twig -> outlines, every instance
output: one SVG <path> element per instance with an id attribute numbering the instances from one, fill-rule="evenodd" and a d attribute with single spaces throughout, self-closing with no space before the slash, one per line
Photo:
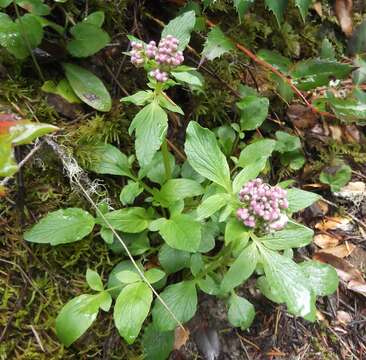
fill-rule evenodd
<path id="1" fill-rule="evenodd" d="M 43 144 L 43 142 L 42 140 L 37 142 L 33 148 L 22 160 L 18 165 L 18 169 L 22 168 L 27 161 L 38 151 Z M 5 178 L 0 182 L 0 186 L 5 186 L 9 181 L 12 177 L 13 176 L 9 176 Z"/>

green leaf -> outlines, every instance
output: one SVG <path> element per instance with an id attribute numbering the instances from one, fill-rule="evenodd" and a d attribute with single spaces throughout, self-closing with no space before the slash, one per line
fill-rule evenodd
<path id="1" fill-rule="evenodd" d="M 240 111 L 240 125 L 242 131 L 250 130 L 254 130 L 261 126 L 268 114 L 269 103 L 268 99 L 264 97 L 252 96 L 248 96 L 236 103 L 236 105 Z"/>
<path id="2" fill-rule="evenodd" d="M 366 20 L 364 20 L 354 31 L 351 38 L 348 43 L 348 50 L 351 54 L 352 55 L 357 54 L 361 54 L 366 52 Z"/>
<path id="3" fill-rule="evenodd" d="M 335 61 L 320 59 L 310 59 L 298 63 L 292 68 L 291 73 L 294 85 L 295 85 L 301 90 L 306 91 L 322 86 L 328 85 L 331 80 L 335 78 L 338 79 L 342 79 L 346 78 L 353 69 L 351 65 L 340 63 Z"/>
<path id="4" fill-rule="evenodd" d="M 169 274 L 177 272 L 185 268 L 189 268 L 190 264 L 190 258 L 191 254 L 188 252 L 175 249 L 171 247 L 164 243 L 159 252 L 158 257 L 160 263 L 164 270 Z"/>
<path id="5" fill-rule="evenodd" d="M 299 211 L 311 205 L 315 202 L 322 198 L 321 197 L 321 196 L 315 193 L 306 191 L 299 189 L 293 188 L 287 190 L 287 198 L 289 203 L 289 207 L 288 210 L 292 213 Z"/>
<path id="6" fill-rule="evenodd" d="M 0 176 L 10 176 L 14 174 L 18 169 L 17 162 L 16 164 L 13 148 L 12 149 L 11 137 L 8 135 L 0 135 Z"/>
<path id="7" fill-rule="evenodd" d="M 340 160 L 336 161 L 334 165 L 326 168 L 322 171 L 319 178 L 322 183 L 330 185 L 331 191 L 334 192 L 340 191 L 340 189 L 348 183 L 351 179 L 352 174 L 352 170 L 350 166 L 344 163 L 344 162 Z"/>
<path id="8" fill-rule="evenodd" d="M 86 22 L 80 22 L 71 28 L 70 33 L 73 35 L 74 39 L 70 41 L 67 45 L 67 49 L 70 54 L 75 57 L 81 58 L 90 56 L 96 53 L 106 46 L 110 42 L 110 38 L 108 34 L 97 26 Z"/>
<path id="9" fill-rule="evenodd" d="M 284 230 L 276 231 L 268 234 L 260 238 L 264 246 L 270 249 L 275 250 L 282 250 L 290 248 L 295 248 L 302 247 L 307 245 L 312 242 L 313 236 L 313 230 L 307 227 L 297 223 L 291 221 Z"/>
<path id="10" fill-rule="evenodd" d="M 355 122 L 361 125 L 366 124 L 366 106 L 365 102 L 357 99 L 349 98 L 342 99 L 334 98 L 328 100 L 330 106 L 336 116 L 340 119 L 347 122 Z"/>
<path id="11" fill-rule="evenodd" d="M 302 18 L 304 22 L 305 22 L 308 11 L 309 8 L 312 3 L 312 0 L 295 0 L 295 3 L 297 7 L 298 7 Z"/>
<path id="12" fill-rule="evenodd" d="M 244 167 L 236 176 L 234 179 L 233 184 L 233 192 L 237 194 L 242 187 L 244 185 L 249 181 L 256 178 L 260 173 L 263 169 L 266 163 L 260 162 L 257 163 L 253 163 Z"/>
<path id="13" fill-rule="evenodd" d="M 243 17 L 246 12 L 250 7 L 250 6 L 254 4 L 255 0 L 233 0 L 234 4 L 235 7 L 239 17 L 240 22 L 242 21 Z"/>
<path id="14" fill-rule="evenodd" d="M 157 194 L 156 199 L 160 202 L 165 206 L 169 206 L 169 204 L 173 203 L 180 200 L 184 200 L 186 198 L 198 196 L 203 194 L 204 190 L 202 186 L 197 182 L 193 180 L 180 178 L 181 179 L 170 179 L 163 185 L 161 189 Z"/>
<path id="15" fill-rule="evenodd" d="M 333 62 L 336 58 L 335 51 L 333 46 L 331 42 L 326 38 L 324 38 L 322 42 L 321 47 L 320 58 L 322 59 L 333 60 Z"/>
<path id="16" fill-rule="evenodd" d="M 100 276 L 97 272 L 90 269 L 87 269 L 86 276 L 86 280 L 90 288 L 97 291 L 103 291 L 103 289 L 104 289 L 102 280 Z"/>
<path id="17" fill-rule="evenodd" d="M 227 204 L 230 199 L 229 195 L 225 193 L 218 193 L 207 198 L 198 206 L 197 211 L 197 216 L 198 220 L 202 220 L 211 216 Z"/>
<path id="18" fill-rule="evenodd" d="M 198 87 L 202 87 L 203 85 L 201 78 L 198 75 L 199 73 L 192 71 L 188 72 L 180 72 L 172 71 L 171 74 L 175 79 L 179 82 L 187 83 L 189 85 Z"/>
<path id="19" fill-rule="evenodd" d="M 149 102 L 151 102 L 153 99 L 153 92 L 150 90 L 146 90 L 148 91 L 139 91 L 136 93 L 130 96 L 125 97 L 120 100 L 123 102 L 129 102 L 139 106 L 142 106 Z"/>
<path id="20" fill-rule="evenodd" d="M 257 280 L 256 284 L 261 293 L 267 298 L 272 301 L 279 304 L 284 303 L 284 301 L 281 295 L 282 294 L 277 291 L 276 293 L 277 288 L 274 288 L 269 285 L 268 281 L 265 276 L 260 276 Z"/>
<path id="21" fill-rule="evenodd" d="M 187 11 L 182 14 L 169 22 L 164 28 L 161 35 L 161 38 L 165 38 L 167 35 L 171 35 L 179 40 L 179 50 L 184 50 L 190 41 L 191 33 L 195 25 L 196 20 L 194 11 Z"/>
<path id="22" fill-rule="evenodd" d="M 230 297 L 229 301 L 228 318 L 229 322 L 235 327 L 239 327 L 244 330 L 250 327 L 255 317 L 255 308 L 248 300 L 233 293 Z"/>
<path id="23" fill-rule="evenodd" d="M 204 292 L 209 295 L 217 295 L 221 292 L 219 284 L 214 281 L 213 278 L 208 275 L 206 275 L 206 277 L 198 280 L 198 285 L 200 289 Z"/>
<path id="24" fill-rule="evenodd" d="M 141 327 L 149 312 L 153 297 L 152 292 L 148 285 L 142 282 L 131 284 L 124 287 L 117 299 L 114 309 L 114 321 L 120 335 L 125 339 L 128 344 L 133 344 L 141 329 Z"/>
<path id="25" fill-rule="evenodd" d="M 120 272 L 115 274 L 115 276 L 121 283 L 128 284 L 142 281 L 142 279 L 139 273 L 137 272 L 132 271 L 128 270 L 124 270 Z"/>
<path id="26" fill-rule="evenodd" d="M 278 25 L 281 26 L 281 24 L 283 21 L 283 15 L 285 11 L 286 7 L 287 9 L 288 0 L 265 0 L 265 3 L 269 10 L 273 12 L 276 18 Z"/>
<path id="27" fill-rule="evenodd" d="M 257 56 L 266 62 L 270 64 L 275 68 L 281 72 L 287 74 L 289 69 L 291 65 L 291 61 L 276 51 L 271 51 L 266 49 L 262 49 L 258 51 Z"/>
<path id="28" fill-rule="evenodd" d="M 366 57 L 365 59 L 359 56 L 357 56 L 354 61 L 354 63 L 357 67 L 358 65 L 358 69 L 353 72 L 352 75 L 353 83 L 356 85 L 360 85 L 366 82 Z"/>
<path id="29" fill-rule="evenodd" d="M 110 95 L 104 85 L 102 81 L 91 72 L 77 65 L 72 64 L 68 63 L 64 63 L 63 65 L 65 72 L 66 77 L 77 96 L 84 102 L 93 108 L 100 111 L 105 112 L 110 111 L 112 103 Z"/>
<path id="30" fill-rule="evenodd" d="M 42 86 L 41 90 L 47 93 L 50 93 L 55 94 L 60 96 L 70 103 L 80 103 L 81 101 L 76 95 L 69 83 L 66 79 L 62 79 L 57 85 L 54 81 L 50 80 L 45 82 Z"/>
<path id="31" fill-rule="evenodd" d="M 31 49 L 36 48 L 41 43 L 43 36 L 43 29 L 36 17 L 30 14 L 26 14 L 13 22 L 9 16 L 3 13 L 0 13 L 0 45 L 4 47 L 18 59 L 25 59 L 29 54 L 28 46 L 24 40 L 25 36 Z"/>
<path id="32" fill-rule="evenodd" d="M 286 132 L 280 131 L 278 131 L 275 133 L 277 140 L 275 148 L 275 151 L 282 153 L 293 151 L 301 148 L 301 143 L 299 137 L 291 135 Z"/>
<path id="33" fill-rule="evenodd" d="M 57 336 L 64 345 L 68 347 L 85 333 L 97 317 L 99 311 L 99 307 L 105 299 L 103 293 L 91 295 L 86 294 L 78 296 L 67 303 L 61 310 L 56 319 L 56 332 Z"/>
<path id="34" fill-rule="evenodd" d="M 14 0 L 0 0 L 0 8 L 5 8 L 10 5 L 13 1 Z"/>
<path id="35" fill-rule="evenodd" d="M 117 298 L 117 297 L 122 289 L 126 286 L 126 284 L 121 282 L 117 277 L 117 273 L 118 274 L 124 271 L 128 271 L 133 272 L 137 275 L 139 275 L 138 271 L 137 270 L 131 261 L 127 260 L 124 260 L 117 264 L 112 270 L 109 275 L 108 282 L 107 286 L 109 291 L 113 298 Z M 140 263 L 136 263 L 142 272 L 145 271 Z M 120 288 L 116 288 L 119 287 L 120 285 Z"/>
<path id="36" fill-rule="evenodd" d="M 298 170 L 303 166 L 305 162 L 305 158 L 301 150 L 300 149 L 292 151 L 283 153 L 280 157 L 281 164 L 285 167 L 288 166 L 292 169 L 294 170 Z"/>
<path id="37" fill-rule="evenodd" d="M 154 101 L 142 109 L 137 113 L 130 126 L 129 131 L 130 135 L 135 130 L 136 139 L 135 144 L 137 158 L 141 167 L 146 166 L 152 161 L 154 156 L 159 149 L 166 135 L 168 124 L 168 118 L 166 112 L 160 107 L 156 101 Z"/>
<path id="38" fill-rule="evenodd" d="M 229 292 L 234 288 L 240 285 L 250 277 L 254 271 L 256 267 L 258 260 L 259 256 L 258 251 L 255 244 L 252 243 L 246 247 L 239 256 L 233 263 L 230 267 L 226 274 L 225 274 L 221 284 L 221 289 L 225 292 Z"/>
<path id="39" fill-rule="evenodd" d="M 314 293 L 319 296 L 324 296 L 333 294 L 337 290 L 339 282 L 338 276 L 336 270 L 331 266 L 327 264 L 316 261 L 305 261 L 299 264 L 299 265 L 306 276 L 309 280 L 309 283 Z"/>
<path id="40" fill-rule="evenodd" d="M 121 201 L 123 205 L 133 204 L 135 198 L 143 192 L 143 189 L 138 182 L 132 181 L 128 181 L 128 184 L 122 188 L 122 190 L 120 194 L 120 201 Z"/>
<path id="41" fill-rule="evenodd" d="M 238 241 L 242 242 L 244 246 L 245 246 L 249 239 L 249 234 L 245 227 L 244 227 L 243 223 L 235 218 L 231 218 L 227 223 L 225 229 L 225 233 L 224 237 L 225 241 L 225 245 L 227 245 L 233 242 L 235 242 L 234 243 Z"/>
<path id="42" fill-rule="evenodd" d="M 49 15 L 51 11 L 50 7 L 47 5 L 42 2 L 44 1 L 38 0 L 17 0 L 16 3 L 21 7 L 34 15 L 45 16 Z"/>
<path id="43" fill-rule="evenodd" d="M 157 268 L 153 268 L 149 270 L 144 274 L 146 278 L 149 282 L 151 284 L 158 282 L 166 276 L 165 272 Z"/>
<path id="44" fill-rule="evenodd" d="M 210 31 L 207 38 L 201 55 L 209 60 L 213 60 L 219 57 L 228 52 L 235 50 L 235 47 L 231 40 L 224 34 L 218 26 L 214 26 Z"/>
<path id="45" fill-rule="evenodd" d="M 156 328 L 156 326 L 152 323 L 146 327 L 142 340 L 142 343 L 144 351 L 144 359 L 149 360 L 166 360 L 170 354 L 173 350 L 174 342 L 174 331 L 163 332 Z"/>
<path id="46" fill-rule="evenodd" d="M 50 213 L 40 221 L 24 234 L 24 239 L 30 242 L 39 243 L 48 243 L 53 246 L 66 243 L 74 242 L 82 239 L 92 232 L 95 224 L 95 219 L 87 212 L 78 208 L 69 208 L 65 209 L 61 209 Z"/>
<path id="47" fill-rule="evenodd" d="M 88 147 L 88 151 L 91 153 L 93 160 L 89 166 L 90 170 L 100 174 L 107 174 L 125 176 L 131 176 L 130 165 L 127 156 L 121 152 L 118 148 L 109 144 L 99 144 Z"/>
<path id="48" fill-rule="evenodd" d="M 185 281 L 168 286 L 160 295 L 163 300 L 181 323 L 184 323 L 190 320 L 195 314 L 197 307 L 197 295 L 195 283 L 191 281 Z M 171 315 L 157 298 L 152 311 L 153 321 L 154 323 L 160 331 L 169 331 L 175 329 L 178 325 Z"/>
<path id="49" fill-rule="evenodd" d="M 52 132 L 56 132 L 59 128 L 55 126 L 48 124 L 43 123 L 27 122 L 22 122 L 9 128 L 9 132 L 13 145 L 23 145 L 32 143 L 35 139 Z"/>
<path id="50" fill-rule="evenodd" d="M 275 292 L 280 294 L 287 306 L 289 312 L 295 315 L 303 317 L 313 315 L 315 311 L 315 297 L 309 285 L 309 281 L 299 266 L 289 258 L 281 255 L 276 252 L 262 248 L 261 247 L 262 261 L 264 267 L 264 271 L 269 284 L 275 291 Z"/>
<path id="51" fill-rule="evenodd" d="M 192 217 L 186 214 L 181 214 L 177 215 L 174 215 L 169 219 L 164 222 L 160 227 L 159 232 L 162 237 L 167 244 L 173 248 L 180 250 L 192 252 L 196 252 L 199 247 L 201 239 L 201 224 L 193 219 Z"/>
<path id="52" fill-rule="evenodd" d="M 122 231 L 128 233 L 139 233 L 147 229 L 151 220 L 145 208 L 137 207 L 133 207 L 129 208 L 125 208 L 113 211 L 108 213 L 104 215 L 107 221 L 117 230 Z M 103 219 L 99 221 L 103 223 Z"/>
<path id="53" fill-rule="evenodd" d="M 264 140 L 259 140 L 253 143 L 246 146 L 241 152 L 239 157 L 238 166 L 243 167 L 252 164 L 259 164 L 257 163 L 263 164 L 263 169 L 267 160 L 271 155 L 274 150 L 276 145 L 276 141 L 269 139 L 262 139 Z"/>
<path id="54" fill-rule="evenodd" d="M 97 11 L 90 14 L 84 19 L 83 20 L 84 23 L 87 23 L 95 26 L 100 27 L 103 25 L 105 19 L 105 15 L 103 11 Z"/>
<path id="55" fill-rule="evenodd" d="M 224 155 L 219 148 L 215 135 L 209 130 L 200 126 L 198 123 L 191 121 L 188 126 L 186 135 L 185 150 L 188 162 L 189 162 L 193 169 L 206 178 L 222 186 L 230 192 L 231 188 L 230 173 L 228 164 Z"/>
<path id="56" fill-rule="evenodd" d="M 181 114 L 182 115 L 184 115 L 184 113 L 182 109 L 176 104 L 174 103 L 172 99 L 169 98 L 166 94 L 162 92 L 157 98 L 159 105 L 163 108 L 169 111 Z"/>

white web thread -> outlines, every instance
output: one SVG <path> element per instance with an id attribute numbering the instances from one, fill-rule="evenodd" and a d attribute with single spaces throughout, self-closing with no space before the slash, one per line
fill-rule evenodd
<path id="1" fill-rule="evenodd" d="M 78 164 L 76 160 L 72 157 L 67 155 L 65 150 L 57 143 L 49 137 L 46 137 L 45 141 L 52 148 L 62 161 L 63 165 L 71 184 L 76 184 L 80 189 L 86 198 L 95 210 L 98 215 L 105 223 L 121 244 L 132 263 L 143 280 L 149 287 L 156 297 L 161 303 L 183 331 L 187 334 L 187 331 L 181 322 L 177 318 L 173 312 L 149 282 L 142 271 L 137 264 L 124 241 L 110 223 L 105 217 L 91 197 L 91 194 L 98 194 L 98 189 L 100 186 L 100 182 L 91 182 L 87 175 Z M 80 181 L 81 178 L 88 183 L 88 191 L 84 188 Z"/>

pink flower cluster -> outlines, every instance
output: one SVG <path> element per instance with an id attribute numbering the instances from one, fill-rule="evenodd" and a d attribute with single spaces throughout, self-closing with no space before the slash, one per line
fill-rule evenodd
<path id="1" fill-rule="evenodd" d="M 131 55 L 131 62 L 137 66 L 142 65 L 145 61 L 145 59 L 153 59 L 157 62 L 158 67 L 148 73 L 159 82 L 163 82 L 167 81 L 169 77 L 168 73 L 172 68 L 180 65 L 184 60 L 183 52 L 178 50 L 179 44 L 179 40 L 171 35 L 169 35 L 164 38 L 162 38 L 157 46 L 155 41 L 150 41 L 145 50 L 141 43 L 131 42 L 132 49 L 130 53 Z"/>
<path id="2" fill-rule="evenodd" d="M 263 183 L 262 179 L 258 178 L 247 183 L 239 192 L 239 199 L 245 205 L 237 210 L 237 216 L 239 220 L 243 221 L 244 225 L 253 228 L 262 227 L 266 230 L 280 230 L 284 228 L 288 221 L 288 217 L 280 211 L 288 208 L 287 191 L 277 186 L 271 187 L 269 184 Z"/>

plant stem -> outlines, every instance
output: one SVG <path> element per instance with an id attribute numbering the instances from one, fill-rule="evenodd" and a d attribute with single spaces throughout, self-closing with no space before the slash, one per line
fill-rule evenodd
<path id="1" fill-rule="evenodd" d="M 169 152 L 167 143 L 167 139 L 165 138 L 162 144 L 161 150 L 162 150 L 163 161 L 165 170 L 166 180 L 169 180 L 171 177 L 171 168 L 169 160 Z"/>
<path id="2" fill-rule="evenodd" d="M 17 4 L 16 5 L 16 0 L 13 0 L 13 3 L 18 21 L 21 29 L 21 35 L 27 47 L 33 62 L 36 68 L 40 78 L 44 83 L 45 79 L 42 72 L 40 67 L 32 51 L 32 47 L 31 46 L 27 35 L 26 30 L 22 21 Z"/>

